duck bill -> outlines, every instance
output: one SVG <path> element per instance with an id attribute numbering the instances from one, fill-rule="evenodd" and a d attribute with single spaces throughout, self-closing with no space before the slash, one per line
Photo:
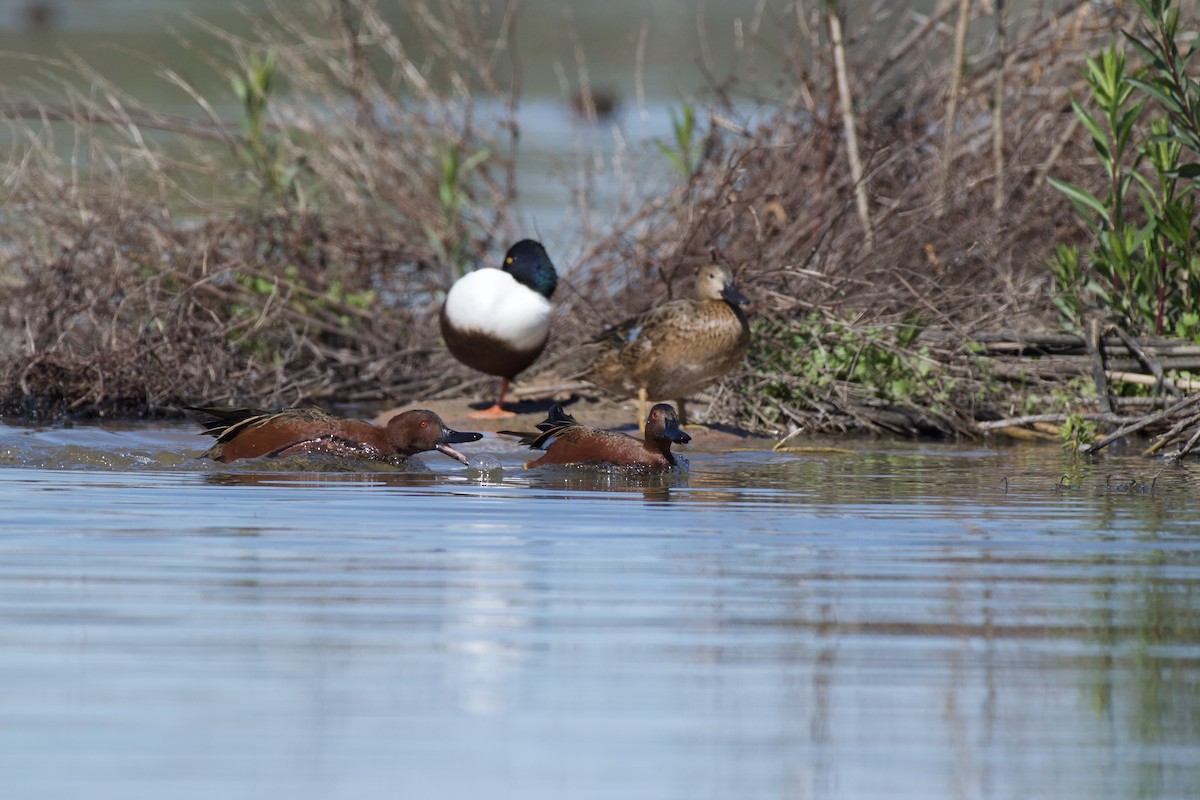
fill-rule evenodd
<path id="1" fill-rule="evenodd" d="M 443 442 L 440 442 L 435 445 L 436 450 L 456 460 L 465 465 L 469 465 L 469 460 L 465 455 L 448 444 Z"/>
<path id="2" fill-rule="evenodd" d="M 721 293 L 722 298 L 731 303 L 746 304 L 749 302 L 748 298 L 744 295 L 730 282 L 723 289 Z"/>
<path id="3" fill-rule="evenodd" d="M 691 441 L 692 437 L 680 428 L 677 420 L 670 420 L 664 426 L 664 436 L 670 441 L 677 444 L 685 444 Z"/>
<path id="4" fill-rule="evenodd" d="M 443 427 L 441 440 L 435 444 L 435 449 L 465 465 L 469 464 L 467 457 L 451 445 L 460 443 L 478 441 L 483 437 L 482 433 L 474 432 L 460 432 Z"/>

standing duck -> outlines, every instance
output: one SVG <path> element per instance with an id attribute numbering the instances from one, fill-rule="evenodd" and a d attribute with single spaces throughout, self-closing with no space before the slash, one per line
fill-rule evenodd
<path id="1" fill-rule="evenodd" d="M 608 330 L 595 341 L 600 349 L 584 376 L 590 381 L 611 393 L 638 396 L 638 423 L 646 418 L 646 406 L 649 399 L 671 399 L 677 402 L 681 422 L 686 422 L 685 399 L 723 377 L 741 361 L 749 346 L 748 320 L 738 304 L 748 302 L 734 284 L 731 271 L 723 265 L 709 264 L 698 270 L 693 299 L 678 299 L 650 309 Z"/>
<path id="2" fill-rule="evenodd" d="M 639 440 L 625 433 L 582 426 L 558 404 L 552 407 L 546 420 L 538 425 L 539 434 L 505 431 L 499 433 L 520 437 L 520 443 L 545 452 L 540 458 L 526 463 L 526 469 L 552 464 L 568 465 L 599 464 L 655 470 L 667 470 L 676 467 L 677 461 L 671 450 L 671 443 L 685 444 L 692 438 L 681 429 L 674 408 L 661 402 L 653 407 L 644 425 L 644 440 Z"/>
<path id="3" fill-rule="evenodd" d="M 198 413 L 206 434 L 216 437 L 217 441 L 202 457 L 225 463 L 258 456 L 276 457 L 306 454 L 318 454 L 383 461 L 408 457 L 420 452 L 437 450 L 464 464 L 469 460 L 451 444 L 481 440 L 482 433 L 453 431 L 447 427 L 436 413 L 426 410 L 405 411 L 392 417 L 384 427 L 364 421 L 338 418 L 316 407 L 285 409 L 273 412 L 244 408 L 206 407 L 188 407 Z"/>
<path id="4" fill-rule="evenodd" d="M 545 348 L 549 335 L 551 312 L 550 300 L 557 286 L 557 273 L 543 246 L 537 241 L 526 239 L 515 243 L 506 254 L 502 269 L 482 268 L 466 274 L 454 283 L 447 295 L 440 314 L 440 326 L 443 338 L 451 354 L 464 365 L 481 372 L 501 378 L 499 393 L 493 407 L 468 414 L 470 418 L 503 417 L 513 416 L 513 412 L 504 410 L 502 404 L 511 380 L 534 362 Z"/>

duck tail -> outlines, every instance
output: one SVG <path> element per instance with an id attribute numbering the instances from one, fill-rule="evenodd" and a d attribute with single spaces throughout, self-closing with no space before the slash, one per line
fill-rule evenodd
<path id="1" fill-rule="evenodd" d="M 185 406 L 185 409 L 195 413 L 199 422 L 205 428 L 204 433 L 216 437 L 219 441 L 226 440 L 229 436 L 252 422 L 265 416 L 267 412 L 257 409 L 237 407 L 216 407 L 212 406 L 202 407 Z"/>
<path id="2" fill-rule="evenodd" d="M 550 410 L 546 420 L 536 425 L 539 433 L 508 431 L 497 431 L 501 434 L 519 437 L 520 444 L 525 445 L 533 449 L 545 449 L 546 444 L 565 430 L 572 427 L 578 427 L 579 423 L 569 414 L 564 411 L 561 405 L 555 404 Z"/>
<path id="3" fill-rule="evenodd" d="M 496 434 L 517 437 L 519 441 L 519 444 L 532 447 L 534 443 L 539 437 L 541 433 L 503 430 L 499 430 Z"/>

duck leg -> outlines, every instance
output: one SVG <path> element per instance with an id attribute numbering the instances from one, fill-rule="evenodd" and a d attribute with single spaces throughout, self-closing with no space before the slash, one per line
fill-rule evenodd
<path id="1" fill-rule="evenodd" d="M 466 416 L 471 419 L 502 418 L 506 418 L 516 416 L 515 412 L 508 411 L 502 408 L 502 404 L 509 385 L 509 378 L 502 378 L 499 393 L 496 401 L 491 407 L 482 410 L 469 412 Z"/>

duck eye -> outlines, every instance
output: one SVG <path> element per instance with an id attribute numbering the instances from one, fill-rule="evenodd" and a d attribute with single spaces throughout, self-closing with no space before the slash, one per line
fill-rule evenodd
<path id="1" fill-rule="evenodd" d="M 428 424 L 427 421 L 423 420 L 421 421 L 420 422 L 420 427 L 425 428 L 426 428 Z"/>

